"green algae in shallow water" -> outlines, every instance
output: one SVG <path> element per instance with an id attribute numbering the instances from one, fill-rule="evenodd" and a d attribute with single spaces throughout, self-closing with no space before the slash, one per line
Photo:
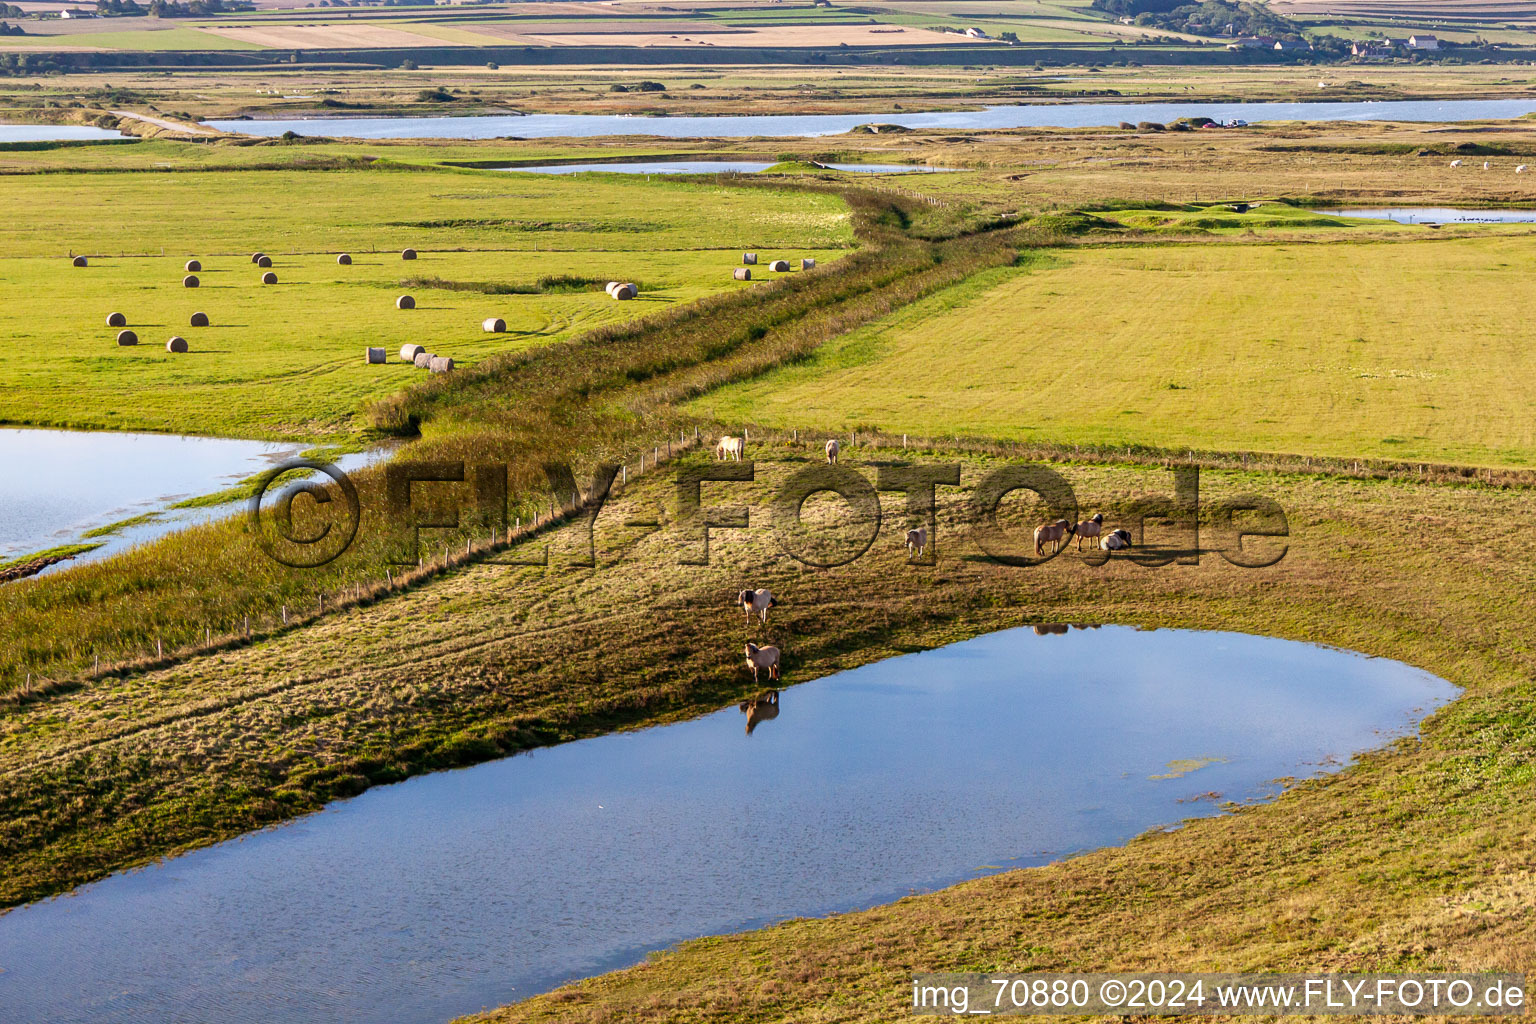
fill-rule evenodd
<path id="1" fill-rule="evenodd" d="M 1185 776 L 1212 764 L 1225 762 L 1229 759 L 1225 757 L 1198 757 L 1200 758 L 1176 759 L 1166 763 L 1168 771 L 1162 774 L 1149 775 L 1150 780 L 1164 780 L 1178 778 Z"/>

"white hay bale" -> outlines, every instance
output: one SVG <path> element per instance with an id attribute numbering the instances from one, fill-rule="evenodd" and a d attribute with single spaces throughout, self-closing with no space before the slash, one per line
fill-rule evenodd
<path id="1" fill-rule="evenodd" d="M 267 272 L 261 276 L 261 283 L 264 285 L 272 285 L 276 284 L 278 280 L 274 272 Z"/>
<path id="2" fill-rule="evenodd" d="M 634 296 L 629 290 L 627 285 L 621 285 L 610 293 L 612 298 L 618 301 L 626 301 L 632 299 Z"/>
<path id="3" fill-rule="evenodd" d="M 734 279 L 744 281 L 751 280 L 752 272 L 750 268 L 745 267 L 735 268 L 733 273 Z"/>
<path id="4" fill-rule="evenodd" d="M 135 332 L 131 330 L 124 330 L 119 332 L 116 339 L 119 346 L 130 346 L 138 344 L 138 338 Z"/>
<path id="5" fill-rule="evenodd" d="M 260 261 L 267 258 L 264 253 L 256 252 L 251 255 L 250 259 L 250 263 L 259 265 Z"/>
<path id="6" fill-rule="evenodd" d="M 744 252 L 742 258 L 742 264 L 749 266 L 756 265 L 758 262 L 758 256 L 756 253 L 748 252 Z"/>
<path id="7" fill-rule="evenodd" d="M 801 261 L 801 270 L 810 270 L 816 268 L 816 260 L 813 258 L 803 258 Z"/>
<path id="8" fill-rule="evenodd" d="M 166 342 L 166 351 L 172 353 L 187 353 L 190 349 L 185 339 L 178 336 L 173 336 Z"/>
<path id="9" fill-rule="evenodd" d="M 429 367 L 430 363 L 436 356 L 423 350 L 417 353 L 413 359 L 413 365 L 419 369 L 425 369 Z"/>
<path id="10" fill-rule="evenodd" d="M 365 351 L 366 364 L 384 364 L 386 360 L 386 350 L 381 347 L 367 347 Z"/>
<path id="11" fill-rule="evenodd" d="M 413 297 L 409 295 L 402 295 L 397 298 L 396 303 L 397 309 L 408 310 L 415 308 L 415 301 Z"/>
<path id="12" fill-rule="evenodd" d="M 199 278 L 194 275 L 189 274 L 183 278 L 183 286 L 187 288 L 197 288 L 200 284 Z"/>
<path id="13" fill-rule="evenodd" d="M 505 320 L 501 318 L 493 317 L 484 320 L 482 324 L 483 331 L 490 333 L 504 333 L 507 328 Z"/>
<path id="14" fill-rule="evenodd" d="M 402 251 L 401 256 L 402 260 L 416 260 L 418 255 L 417 251 L 411 248 L 407 248 Z"/>
<path id="15" fill-rule="evenodd" d="M 611 295 L 614 289 L 620 286 L 621 282 L 615 281 L 609 281 L 605 288 L 606 292 Z"/>
<path id="16" fill-rule="evenodd" d="M 403 362 L 409 363 L 413 363 L 418 355 L 426 352 L 425 348 L 421 345 L 412 343 L 403 345 L 400 350 L 400 357 Z"/>
<path id="17" fill-rule="evenodd" d="M 336 261 L 338 265 L 352 265 L 352 259 L 349 254 L 343 253 L 336 256 Z"/>
<path id="18" fill-rule="evenodd" d="M 193 259 L 187 261 L 184 267 L 186 272 L 191 273 L 201 272 L 202 266 L 199 260 Z"/>
<path id="19" fill-rule="evenodd" d="M 435 356 L 430 359 L 428 366 L 429 372 L 433 374 L 451 372 L 454 368 L 454 360 L 450 357 Z"/>
<path id="20" fill-rule="evenodd" d="M 190 326 L 197 327 L 208 327 L 210 322 L 207 314 L 203 312 L 194 312 L 189 319 Z"/>
<path id="21" fill-rule="evenodd" d="M 263 268 L 269 268 L 272 266 L 272 262 L 271 258 L 265 255 L 261 255 L 255 262 L 258 267 Z"/>
<path id="22" fill-rule="evenodd" d="M 88 259 L 83 255 L 73 257 L 72 262 L 72 267 L 86 267 L 88 264 Z"/>
<path id="23" fill-rule="evenodd" d="M 126 326 L 126 318 L 124 314 L 120 312 L 113 312 L 108 315 L 106 322 L 108 327 L 122 327 Z"/>
<path id="24" fill-rule="evenodd" d="M 791 268 L 789 261 L 780 259 L 771 262 L 769 267 L 770 271 L 777 273 L 782 273 L 789 272 Z"/>

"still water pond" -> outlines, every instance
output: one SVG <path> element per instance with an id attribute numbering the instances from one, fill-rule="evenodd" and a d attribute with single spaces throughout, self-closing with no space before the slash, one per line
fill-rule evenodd
<path id="1" fill-rule="evenodd" d="M 193 524 L 232 512 L 229 506 L 178 510 L 169 508 L 178 501 L 220 491 L 299 453 L 305 446 L 244 440 L 168 435 L 0 427 L 0 561 L 81 540 L 90 530 L 152 513 L 155 518 L 101 538 L 103 547 L 77 557 L 76 562 L 102 557 Z M 365 460 L 361 455 L 337 461 L 345 470 Z M 62 561 L 47 571 L 60 571 L 73 563 Z"/>
<path id="2" fill-rule="evenodd" d="M 1516 118 L 1536 110 L 1536 100 L 1389 101 L 1370 103 L 1075 103 L 993 106 L 981 110 L 851 114 L 640 117 L 617 115 L 514 115 L 446 117 L 322 118 L 271 120 L 218 120 L 205 122 L 219 130 L 274 137 L 290 131 L 303 135 L 327 135 L 360 138 L 454 138 L 479 139 L 509 136 L 529 138 L 641 135 L 669 137 L 807 137 L 842 133 L 865 123 L 897 123 L 910 128 L 955 130 L 1036 127 L 1091 127 L 1143 121 L 1167 122 L 1182 117 L 1206 116 L 1219 120 L 1275 121 L 1390 120 L 1433 122 Z"/>
<path id="3" fill-rule="evenodd" d="M 142 1022 L 433 1022 L 535 994 L 567 980 L 622 966 L 682 939 L 890 901 L 912 892 L 1127 840 L 1147 828 L 1273 793 L 1277 777 L 1338 769 L 1353 754 L 1414 730 L 1417 721 L 1456 693 L 1449 683 L 1399 663 L 1293 642 L 1237 634 L 1062 628 L 1060 636 L 1015 629 L 845 672 L 784 691 L 777 715 L 746 735 L 746 716 L 734 707 L 685 723 L 586 740 L 369 791 L 308 818 L 129 873 L 0 916 L 0 1002 L 17 1020 Z"/>
<path id="4" fill-rule="evenodd" d="M 733 172 L 738 173 L 758 173 L 772 166 L 770 162 L 683 160 L 679 161 L 663 161 L 537 165 L 501 168 L 506 171 L 547 174 L 570 174 L 586 172 L 597 172 L 643 174 L 703 174 Z M 822 165 L 833 170 L 876 174 L 885 173 L 933 173 L 950 169 L 908 164 L 848 164 L 831 163 Z"/>
<path id="5" fill-rule="evenodd" d="M 1367 208 L 1363 209 L 1333 209 L 1316 211 L 1328 215 L 1355 218 L 1386 219 L 1405 224 L 1500 223 L 1536 223 L 1536 210 L 1520 209 L 1416 208 Z"/>
<path id="6" fill-rule="evenodd" d="M 72 125 L 24 125 L 0 124 L 0 143 L 22 142 L 115 139 L 123 138 L 122 134 L 117 131 L 88 126 Z"/>

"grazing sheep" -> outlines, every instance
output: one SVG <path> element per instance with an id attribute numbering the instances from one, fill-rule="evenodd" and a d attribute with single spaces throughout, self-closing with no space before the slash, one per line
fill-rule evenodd
<path id="1" fill-rule="evenodd" d="M 825 445 L 825 453 L 828 464 L 836 464 L 840 451 L 840 442 L 836 439 L 829 439 Z"/>
<path id="2" fill-rule="evenodd" d="M 741 591 L 738 596 L 738 603 L 744 610 L 748 625 L 754 611 L 758 614 L 761 623 L 766 625 L 770 609 L 776 605 L 776 600 L 767 588 L 753 590 L 749 589 Z"/>
<path id="3" fill-rule="evenodd" d="M 1451 161 L 1449 166 L 1453 168 L 1457 168 L 1462 166 L 1463 161 L 1458 159 Z"/>
<path id="4" fill-rule="evenodd" d="M 717 460 L 723 460 L 728 457 L 735 461 L 740 461 L 744 453 L 744 439 L 740 437 L 724 436 L 716 443 L 715 450 Z"/>
<path id="5" fill-rule="evenodd" d="M 745 644 L 745 654 L 747 665 L 752 670 L 754 683 L 758 681 L 759 670 L 765 668 L 768 672 L 770 680 L 776 681 L 780 678 L 779 671 L 780 650 L 772 645 L 760 647 L 750 642 Z"/>
<path id="6" fill-rule="evenodd" d="M 1078 549 L 1082 550 L 1082 539 L 1087 538 L 1093 539 L 1095 547 L 1099 545 L 1099 541 L 1102 531 L 1103 517 L 1102 513 L 1097 513 L 1089 519 L 1078 523 L 1075 528 L 1078 544 Z"/>
<path id="7" fill-rule="evenodd" d="M 749 737 L 760 722 L 777 718 L 779 711 L 779 692 L 775 690 L 768 690 L 758 697 L 740 703 L 739 709 L 747 715 L 746 733 Z"/>
<path id="8" fill-rule="evenodd" d="M 1483 165 L 1483 170 L 1489 170 L 1491 167 L 1491 162 L 1485 161 Z"/>
<path id="9" fill-rule="evenodd" d="M 1132 546 L 1131 535 L 1127 529 L 1116 529 L 1104 538 L 1102 547 L 1109 552 L 1126 549 Z"/>
<path id="10" fill-rule="evenodd" d="M 1040 526 L 1034 532 L 1035 549 L 1037 556 L 1044 555 L 1043 547 L 1046 542 L 1053 543 L 1053 554 L 1059 550 L 1066 537 L 1074 532 L 1075 526 L 1066 520 L 1059 520 L 1054 523 Z"/>
<path id="11" fill-rule="evenodd" d="M 922 556 L 928 540 L 926 526 L 908 530 L 906 534 L 906 545 L 910 557 L 915 548 L 918 558 Z"/>

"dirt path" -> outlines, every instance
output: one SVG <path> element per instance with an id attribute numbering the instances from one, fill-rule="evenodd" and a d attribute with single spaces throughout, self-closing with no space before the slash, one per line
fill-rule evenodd
<path id="1" fill-rule="evenodd" d="M 110 112 L 121 118 L 140 121 L 166 130 L 184 134 L 203 136 L 211 136 L 222 134 L 217 131 L 197 125 L 160 118 L 136 112 L 114 110 Z"/>

